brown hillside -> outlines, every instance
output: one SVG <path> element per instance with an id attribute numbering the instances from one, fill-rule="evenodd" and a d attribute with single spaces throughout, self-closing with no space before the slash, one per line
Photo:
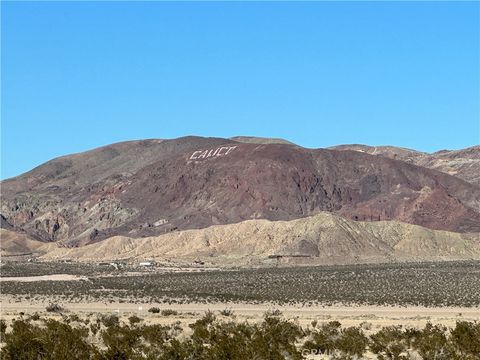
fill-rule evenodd
<path id="1" fill-rule="evenodd" d="M 476 146 L 460 150 L 451 151 L 447 150 L 439 151 L 431 154 L 403 148 L 388 146 L 379 146 L 375 147 L 363 145 L 342 145 L 331 148 L 341 150 L 353 150 L 400 160 L 417 165 L 433 169 L 458 177 L 475 185 L 480 186 L 480 146 Z"/>
<path id="2" fill-rule="evenodd" d="M 217 224 L 229 224 L 251 219 L 292 220 L 328 211 L 355 220 L 398 220 L 437 229 L 461 232 L 480 232 L 480 188 L 453 176 L 402 161 L 357 151 L 344 151 L 321 149 L 312 150 L 286 144 L 263 144 L 241 143 L 229 139 L 188 137 L 174 140 L 150 140 L 119 143 L 86 152 L 55 159 L 23 175 L 2 182 L 2 226 L 17 231 L 24 231 L 33 238 L 45 241 L 58 241 L 71 245 L 90 243 L 117 235 L 132 237 L 157 236 L 171 231 L 206 227 Z"/>

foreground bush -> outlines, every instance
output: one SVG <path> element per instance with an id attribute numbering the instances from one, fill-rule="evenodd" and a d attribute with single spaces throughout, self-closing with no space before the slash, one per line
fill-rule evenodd
<path id="1" fill-rule="evenodd" d="M 480 359 L 480 323 L 459 321 L 453 329 L 438 325 L 427 324 L 423 329 L 414 329 L 397 326 L 386 327 L 367 337 L 360 326 L 343 328 L 337 320 L 322 324 L 315 323 L 313 327 L 305 330 L 294 322 L 283 318 L 279 313 L 266 313 L 262 322 L 254 323 L 219 320 L 212 312 L 208 312 L 191 326 L 187 336 L 178 322 L 172 325 L 145 325 L 140 318 L 133 316 L 126 322 L 121 322 L 116 315 L 105 315 L 92 322 L 81 321 L 76 317 L 63 317 L 62 321 L 40 318 L 35 321 L 31 318 L 15 320 L 8 326 L 5 321 L 0 321 L 1 348 L 0 359 L 51 360 L 63 359 L 122 360 L 152 359 L 165 360 L 181 359 L 204 360 L 242 359 L 267 360 L 304 359 L 307 355 L 320 354 L 329 359 L 362 359 L 367 350 L 381 360 L 387 359 L 398 360 L 428 359 L 471 360 Z"/>
<path id="2" fill-rule="evenodd" d="M 368 339 L 359 327 L 350 327 L 345 329 L 341 329 L 341 324 L 337 321 L 333 321 L 326 324 L 324 324 L 318 329 L 313 331 L 309 338 L 303 345 L 304 353 L 334 355 L 346 358 L 361 357 L 366 351 L 368 343 Z"/>
<path id="3" fill-rule="evenodd" d="M 457 322 L 456 327 L 452 330 L 451 334 L 451 338 L 452 344 L 458 353 L 466 358 L 474 359 L 475 357 L 480 358 L 480 323 L 472 323 L 464 321 L 459 321 L 461 322 Z"/>
<path id="4" fill-rule="evenodd" d="M 54 303 L 53 303 L 46 306 L 46 311 L 49 312 L 62 312 L 64 310 L 63 307 L 58 304 Z"/>
<path id="5" fill-rule="evenodd" d="M 11 326 L 11 332 L 5 333 L 1 351 L 1 358 L 6 360 L 21 359 L 91 359 L 97 352 L 95 348 L 87 342 L 88 330 L 85 328 L 74 328 L 67 324 L 50 319 L 43 321 L 45 325 L 41 327 L 22 320 L 14 320 Z"/>

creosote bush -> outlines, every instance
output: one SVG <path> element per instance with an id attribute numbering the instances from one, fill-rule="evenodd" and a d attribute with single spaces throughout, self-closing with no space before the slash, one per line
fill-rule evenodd
<path id="1" fill-rule="evenodd" d="M 139 323 L 143 321 L 144 320 L 139 317 L 135 315 L 133 315 L 128 318 L 130 325 L 134 326 L 134 325 Z"/>
<path id="2" fill-rule="evenodd" d="M 64 310 L 63 307 L 56 303 L 52 303 L 46 306 L 46 311 L 49 312 L 62 312 Z"/>
<path id="3" fill-rule="evenodd" d="M 6 333 L 2 340 L 3 344 L 0 353 L 0 358 L 5 360 L 22 359 L 63 359 L 67 360 L 72 359 L 90 359 L 97 354 L 97 349 L 87 341 L 88 329 L 82 327 L 74 328 L 67 324 L 54 320 L 43 320 L 43 326 L 36 325 L 24 320 L 14 320 L 11 326 L 11 331 Z"/>
<path id="4" fill-rule="evenodd" d="M 428 324 L 422 329 L 405 328 L 401 326 L 388 326 L 367 337 L 360 326 L 344 327 L 337 321 L 319 323 L 305 330 L 293 321 L 284 318 L 278 314 L 267 313 L 259 324 L 217 318 L 213 312 L 209 311 L 189 326 L 190 330 L 184 334 L 179 322 L 169 325 L 152 324 L 148 326 L 136 316 L 130 316 L 128 323 L 122 321 L 115 315 L 105 315 L 89 322 L 89 326 L 75 316 L 65 316 L 60 320 L 40 318 L 34 321 L 29 317 L 14 320 L 10 323 L 0 319 L 0 358 L 9 360 L 18 359 L 78 360 L 147 359 L 169 360 L 178 359 L 219 360 L 223 359 L 240 360 L 248 359 L 263 360 L 304 359 L 309 354 L 321 354 L 324 359 L 363 359 L 367 351 L 374 354 L 377 359 L 409 360 L 420 359 L 476 360 L 480 358 L 480 324 L 476 322 L 459 321 L 453 329 L 438 325 Z"/>
<path id="5" fill-rule="evenodd" d="M 223 316 L 230 317 L 234 315 L 234 313 L 232 309 L 229 309 L 227 308 L 222 310 L 221 309 L 220 314 Z"/>
<path id="6" fill-rule="evenodd" d="M 243 302 L 250 303 L 269 302 L 273 304 L 320 304 L 325 305 L 337 303 L 374 305 L 455 306 L 475 307 L 480 305 L 480 260 L 433 263 L 428 262 L 414 263 L 339 265 L 328 266 L 217 270 L 198 272 L 175 272 L 169 273 L 145 271 L 141 277 L 131 275 L 93 264 L 73 264 L 51 263 L 6 264 L 2 266 L 2 276 L 23 276 L 64 273 L 89 276 L 89 281 L 62 282 L 56 281 L 28 282 L 2 282 L 2 294 L 9 294 L 24 300 L 28 297 L 33 299 L 57 297 L 61 301 L 95 301 L 126 302 L 133 298 L 149 303 L 176 303 Z M 96 275 L 114 274 L 119 276 L 98 276 Z"/>
<path id="7" fill-rule="evenodd" d="M 163 309 L 165 310 L 161 310 L 161 315 L 164 316 L 173 316 L 178 315 L 178 312 L 176 310 L 170 309 Z"/>
<path id="8" fill-rule="evenodd" d="M 473 323 L 465 321 L 458 321 L 456 326 L 451 332 L 451 340 L 452 344 L 456 351 L 467 359 L 472 359 L 476 356 L 480 359 L 480 323 L 477 322 Z"/>
<path id="9" fill-rule="evenodd" d="M 106 328 L 117 326 L 119 325 L 119 319 L 118 315 L 114 314 L 105 314 L 101 316 L 100 316 L 99 320 Z"/>

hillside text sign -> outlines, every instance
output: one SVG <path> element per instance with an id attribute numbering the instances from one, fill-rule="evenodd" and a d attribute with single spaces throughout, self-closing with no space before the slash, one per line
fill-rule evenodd
<path id="1" fill-rule="evenodd" d="M 238 146 L 223 146 L 215 149 L 203 150 L 194 151 L 192 155 L 190 156 L 189 160 L 200 160 L 215 157 L 225 156 L 231 153 Z"/>

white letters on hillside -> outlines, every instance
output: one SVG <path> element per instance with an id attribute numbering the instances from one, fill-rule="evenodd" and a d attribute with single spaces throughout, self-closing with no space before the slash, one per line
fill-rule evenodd
<path id="1" fill-rule="evenodd" d="M 189 160 L 201 160 L 206 159 L 212 157 L 216 157 L 228 155 L 232 151 L 238 146 L 223 146 L 215 149 L 205 150 L 200 150 L 196 151 L 190 156 Z"/>

